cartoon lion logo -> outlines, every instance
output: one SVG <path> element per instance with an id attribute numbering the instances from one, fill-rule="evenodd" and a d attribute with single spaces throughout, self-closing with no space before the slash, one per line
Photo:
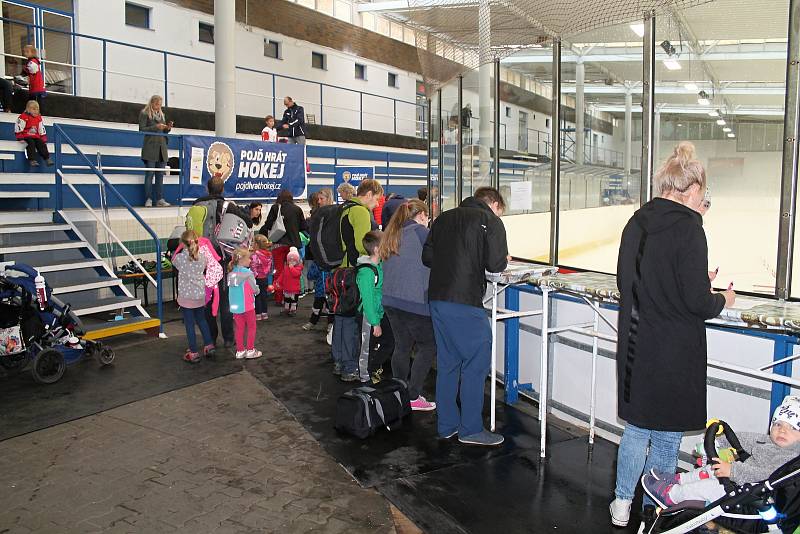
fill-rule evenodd
<path id="1" fill-rule="evenodd" d="M 343 181 L 348 184 L 352 177 L 350 171 L 344 171 L 342 175 Z"/>
<path id="2" fill-rule="evenodd" d="M 219 177 L 226 181 L 232 173 L 234 168 L 234 156 L 230 147 L 226 144 L 222 142 L 213 142 L 210 146 L 207 153 L 206 164 L 211 177 Z"/>

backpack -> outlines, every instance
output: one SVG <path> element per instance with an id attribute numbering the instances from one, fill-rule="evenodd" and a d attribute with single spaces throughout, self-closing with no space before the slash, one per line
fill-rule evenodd
<path id="1" fill-rule="evenodd" d="M 326 285 L 326 292 L 328 300 L 328 308 L 332 313 L 336 315 L 353 317 L 357 315 L 361 302 L 360 294 L 357 283 L 357 274 L 359 269 L 366 268 L 370 268 L 374 273 L 376 286 L 378 282 L 378 272 L 376 267 L 370 263 L 365 263 L 356 266 L 336 269 L 327 280 Z"/>
<path id="2" fill-rule="evenodd" d="M 229 202 L 225 201 L 223 204 L 221 220 L 215 231 L 217 241 L 222 248 L 229 252 L 236 248 L 242 247 L 249 248 L 252 236 L 252 232 L 245 221 L 238 215 L 228 211 Z"/>
<path id="3" fill-rule="evenodd" d="M 344 211 L 358 204 L 350 200 L 341 205 L 331 205 L 318 208 L 309 221 L 310 239 L 309 247 L 316 262 L 323 270 L 328 271 L 338 268 L 341 264 L 345 254 L 342 248 L 342 243 L 340 227 L 340 221 Z"/>
<path id="4" fill-rule="evenodd" d="M 217 215 L 217 208 L 219 199 L 211 199 L 201 201 L 192 206 L 187 213 L 185 220 L 186 229 L 194 230 L 199 237 L 205 237 L 209 239 L 215 249 L 219 250 L 219 244 L 217 240 L 216 230 L 219 223 Z"/>

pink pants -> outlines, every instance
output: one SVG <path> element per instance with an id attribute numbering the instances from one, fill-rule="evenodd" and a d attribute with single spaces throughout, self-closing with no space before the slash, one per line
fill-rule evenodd
<path id="1" fill-rule="evenodd" d="M 235 338 L 237 351 L 254 350 L 254 345 L 256 330 L 256 317 L 255 310 L 250 310 L 240 314 L 233 314 L 235 330 Z M 245 344 L 245 328 L 247 332 L 246 347 Z"/>

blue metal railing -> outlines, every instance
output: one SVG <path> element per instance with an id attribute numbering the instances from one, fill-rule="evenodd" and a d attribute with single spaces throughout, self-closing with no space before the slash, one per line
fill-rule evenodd
<path id="1" fill-rule="evenodd" d="M 74 70 L 84 68 L 100 71 L 102 75 L 101 89 L 102 99 L 107 101 L 109 90 L 108 75 L 126 75 L 163 82 L 164 107 L 169 107 L 169 84 L 186 85 L 188 84 L 169 79 L 169 58 L 179 58 L 214 65 L 213 60 L 188 55 L 91 35 L 39 25 L 5 17 L 0 18 L 5 23 L 25 26 L 29 33 L 32 29 L 40 29 L 48 32 L 69 35 L 73 43 L 79 38 L 100 42 L 102 47 L 102 67 L 91 67 L 69 63 L 61 63 L 45 59 L 43 61 L 46 70 L 48 64 L 67 66 Z M 359 125 L 363 130 L 364 119 L 364 96 L 375 98 L 391 102 L 392 114 L 382 115 L 393 120 L 392 131 L 398 133 L 398 121 L 412 121 L 415 125 L 415 132 L 418 137 L 425 137 L 425 120 L 417 120 L 418 116 L 425 117 L 426 104 L 405 100 L 331 84 L 313 81 L 244 66 L 236 66 L 237 70 L 271 77 L 272 93 L 272 115 L 277 116 L 279 98 L 276 94 L 276 80 L 280 79 L 294 81 L 319 86 L 319 102 L 305 102 L 298 100 L 301 104 L 319 107 L 319 124 L 324 125 L 324 108 L 357 112 Z M 163 78 L 153 78 L 133 73 L 124 73 L 108 70 L 108 44 L 154 53 L 161 56 L 163 65 Z M 358 94 L 359 110 L 324 104 L 325 88 Z M 414 116 L 408 119 L 397 117 L 398 103 L 414 106 Z M 75 79 L 73 79 L 72 94 L 77 95 Z M 7 51 L 2 55 L 15 57 Z M 179 103 L 172 102 L 172 106 L 180 106 Z M 379 116 L 378 112 L 366 114 Z M 199 88 L 196 84 L 191 87 Z"/>
<path id="2" fill-rule="evenodd" d="M 63 182 L 62 175 L 64 170 L 62 148 L 62 143 L 69 145 L 92 172 L 115 196 L 152 238 L 154 242 L 156 255 L 156 278 L 157 312 L 160 323 L 159 328 L 162 335 L 164 331 L 162 285 L 162 258 L 161 243 L 157 234 L 142 218 L 88 157 L 79 149 L 77 144 L 67 135 L 61 125 L 55 123 L 53 127 L 54 135 L 55 159 L 55 193 L 57 210 L 63 210 Z M 130 132 L 131 134 L 148 135 L 170 137 L 168 134 Z M 78 129 L 83 128 L 78 125 Z"/>

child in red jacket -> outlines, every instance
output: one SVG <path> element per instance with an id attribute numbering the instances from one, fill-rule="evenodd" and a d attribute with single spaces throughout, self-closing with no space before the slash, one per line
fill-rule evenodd
<path id="1" fill-rule="evenodd" d="M 297 248 L 291 247 L 286 259 L 286 264 L 277 282 L 284 295 L 284 313 L 291 317 L 295 317 L 297 309 L 298 297 L 301 291 L 301 278 L 303 269 L 303 265 Z"/>
<path id="2" fill-rule="evenodd" d="M 18 118 L 15 127 L 15 135 L 17 140 L 26 143 L 26 150 L 28 159 L 31 167 L 35 167 L 39 165 L 37 158 L 37 152 L 45 161 L 48 166 L 53 166 L 46 144 L 47 140 L 45 128 L 41 117 L 39 104 L 35 100 L 31 100 L 27 103 L 25 111 Z"/>
<path id="3" fill-rule="evenodd" d="M 37 101 L 41 105 L 46 94 L 45 84 L 41 61 L 38 57 L 38 53 L 36 47 L 30 44 L 24 46 L 22 51 L 23 55 L 26 59 L 23 67 L 22 74 L 28 78 L 29 99 Z"/>

